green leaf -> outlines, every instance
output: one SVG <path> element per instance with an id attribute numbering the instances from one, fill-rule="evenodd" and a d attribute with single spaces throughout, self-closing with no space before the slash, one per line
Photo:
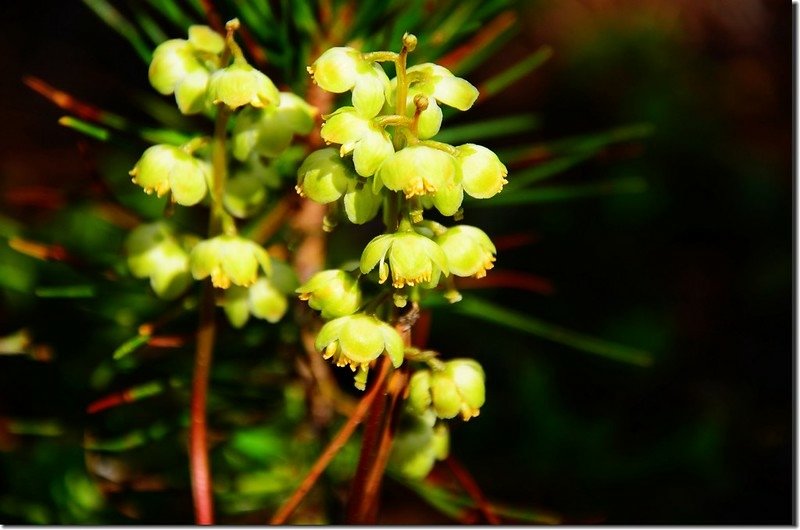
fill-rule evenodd
<path id="1" fill-rule="evenodd" d="M 535 114 L 524 114 L 515 116 L 510 116 L 450 127 L 439 132 L 435 137 L 437 141 L 453 144 L 513 135 L 534 130 L 539 126 L 540 121 Z"/>
<path id="2" fill-rule="evenodd" d="M 104 128 L 70 116 L 65 116 L 57 120 L 59 124 L 77 131 L 87 136 L 104 142 L 109 140 L 111 136 L 110 132 Z"/>
<path id="3" fill-rule="evenodd" d="M 137 8 L 135 5 L 131 7 L 134 18 L 142 30 L 154 45 L 157 45 L 167 40 L 168 38 L 166 34 L 152 17 L 143 10 Z"/>
<path id="4" fill-rule="evenodd" d="M 552 56 L 553 51 L 550 47 L 544 46 L 521 61 L 498 74 L 481 84 L 479 88 L 481 95 L 479 101 L 488 99 L 496 95 L 515 82 L 523 78 L 541 65 Z"/>
<path id="5" fill-rule="evenodd" d="M 83 3 L 88 7 L 109 26 L 116 31 L 129 42 L 139 56 L 144 62 L 149 64 L 152 55 L 150 47 L 146 43 L 134 25 L 129 21 L 115 8 L 110 3 L 105 0 L 83 0 Z"/>
<path id="6" fill-rule="evenodd" d="M 149 340 L 149 336 L 145 335 L 138 335 L 128 340 L 121 345 L 113 352 L 112 357 L 115 360 L 119 360 L 135 351 Z"/>
<path id="7" fill-rule="evenodd" d="M 177 27 L 183 30 L 188 30 L 188 27 L 196 23 L 191 16 L 185 12 L 183 8 L 176 3 L 175 0 L 149 0 L 149 3 L 153 6 Z"/>
<path id="8" fill-rule="evenodd" d="M 573 155 L 546 161 L 534 167 L 523 170 L 510 172 L 509 182 L 505 187 L 504 192 L 508 193 L 512 190 L 515 190 L 560 174 L 578 165 L 582 162 L 593 157 L 597 153 L 594 151 L 588 151 Z"/>
<path id="9" fill-rule="evenodd" d="M 493 197 L 490 201 L 470 199 L 467 201 L 470 207 L 496 207 L 514 205 L 522 205 L 585 198 L 590 197 L 628 193 L 641 193 L 647 189 L 647 182 L 642 177 L 623 177 L 606 181 L 582 185 L 573 185 L 542 187 L 538 188 L 515 191 Z"/>
<path id="10" fill-rule="evenodd" d="M 642 350 L 618 344 L 594 337 L 553 324 L 525 314 L 515 312 L 473 296 L 466 295 L 460 302 L 450 305 L 442 299 L 435 299 L 429 298 L 425 305 L 434 306 L 446 306 L 454 312 L 489 322 L 515 330 L 533 335 L 589 353 L 610 359 L 642 367 L 650 366 L 653 362 L 652 354 Z"/>
<path id="11" fill-rule="evenodd" d="M 35 289 L 35 295 L 41 298 L 90 298 L 95 296 L 95 290 L 93 285 L 74 285 L 73 286 L 41 287 Z"/>

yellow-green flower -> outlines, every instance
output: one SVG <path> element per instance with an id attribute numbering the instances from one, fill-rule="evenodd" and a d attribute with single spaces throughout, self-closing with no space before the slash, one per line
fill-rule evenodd
<path id="1" fill-rule="evenodd" d="M 461 183 L 466 193 L 475 198 L 484 199 L 489 198 L 499 193 L 507 182 L 506 178 L 508 173 L 506 166 L 502 163 L 494 152 L 482 146 L 474 144 L 466 144 L 458 147 L 457 157 L 462 171 L 462 179 Z"/>
<path id="2" fill-rule="evenodd" d="M 222 235 L 202 241 L 193 248 L 190 258 L 192 276 L 196 279 L 200 280 L 210 276 L 214 286 L 225 289 L 233 285 L 248 287 L 257 281 L 259 265 L 266 275 L 270 275 L 271 267 L 269 256 L 264 248 L 250 240 L 236 236 Z"/>
<path id="3" fill-rule="evenodd" d="M 236 109 L 246 105 L 271 110 L 278 106 L 280 99 L 280 93 L 269 77 L 242 60 L 234 63 L 213 73 L 208 82 L 208 99 L 211 104 L 223 104 L 232 109 Z"/>
<path id="4" fill-rule="evenodd" d="M 174 201 L 185 206 L 189 206 L 199 203 L 205 196 L 208 189 L 207 182 L 210 172 L 209 164 L 196 158 L 181 148 L 169 145 L 159 144 L 147 149 L 134 167 L 129 173 L 132 177 L 132 181 L 143 188 L 147 194 L 155 192 L 159 197 L 171 191 Z"/>
<path id="5" fill-rule="evenodd" d="M 322 89 L 335 93 L 342 93 L 352 89 L 352 102 L 354 107 L 367 117 L 374 117 L 380 112 L 386 100 L 391 98 L 389 80 L 383 68 L 377 63 L 364 60 L 362 54 L 353 48 L 345 47 L 333 47 L 324 52 L 308 69 L 314 80 Z"/>
<path id="6" fill-rule="evenodd" d="M 232 286 L 225 290 L 222 301 L 223 308 L 232 326 L 240 328 L 246 324 L 251 314 L 257 318 L 265 320 L 271 323 L 276 323 L 284 316 L 288 308 L 288 299 L 269 279 L 262 277 L 249 287 Z"/>
<path id="7" fill-rule="evenodd" d="M 317 109 L 295 94 L 288 92 L 281 92 L 279 106 L 275 109 L 260 109 L 252 107 L 245 108 L 238 114 L 231 138 L 232 142 L 232 153 L 239 161 L 246 161 L 254 151 L 262 156 L 273 158 L 278 156 L 290 145 L 294 135 L 308 135 L 313 128 Z"/>
<path id="8" fill-rule="evenodd" d="M 161 298 L 171 300 L 181 295 L 191 283 L 192 279 L 189 268 L 189 255 L 179 242 L 171 228 L 165 222 L 157 222 L 138 226 L 129 234 L 125 242 L 125 248 L 128 266 L 133 276 L 139 278 L 149 278 L 151 286 L 156 294 Z"/>
<path id="9" fill-rule="evenodd" d="M 386 159 L 382 164 L 376 175 L 376 186 L 381 184 L 394 191 L 402 191 L 407 198 L 428 194 L 433 194 L 439 191 L 456 187 L 461 182 L 461 172 L 455 158 L 447 152 L 428 146 L 417 145 L 408 147 L 397 152 Z"/>
<path id="10" fill-rule="evenodd" d="M 311 308 L 321 311 L 321 316 L 327 319 L 341 317 L 355 313 L 361 305 L 361 292 L 357 282 L 353 276 L 340 269 L 322 270 L 315 274 L 304 284 L 296 289 L 300 299 L 307 301 Z"/>
<path id="11" fill-rule="evenodd" d="M 486 233 L 476 227 L 465 225 L 458 225 L 450 228 L 434 239 L 446 255 L 449 269 L 452 274 L 463 277 L 473 276 L 480 278 L 486 276 L 486 271 L 494 267 L 496 248 Z"/>
<path id="12" fill-rule="evenodd" d="M 358 174 L 365 177 L 372 176 L 378 169 L 383 161 L 395 152 L 392 142 L 387 132 L 370 117 L 362 115 L 358 110 L 352 107 L 344 107 L 327 116 L 321 130 L 321 135 L 324 141 L 329 144 L 340 144 L 340 157 L 352 153 L 354 166 Z"/>
<path id="13" fill-rule="evenodd" d="M 438 283 L 441 274 L 449 274 L 446 256 L 440 247 L 432 240 L 424 236 L 411 231 L 402 231 L 396 233 L 380 235 L 373 239 L 366 247 L 362 254 L 360 262 L 360 270 L 365 274 L 378 266 L 380 284 L 386 282 L 391 271 L 392 285 L 398 289 L 404 286 L 425 285 L 434 288 Z"/>
<path id="14" fill-rule="evenodd" d="M 466 420 L 479 415 L 479 409 L 485 402 L 485 376 L 481 365 L 472 359 L 455 359 L 445 362 L 441 370 L 421 370 L 414 373 L 409 382 L 409 404 L 417 413 L 422 414 L 431 407 L 440 418 L 447 419 L 452 418 L 459 414 Z"/>
<path id="15" fill-rule="evenodd" d="M 404 343 L 402 338 L 393 327 L 373 316 L 360 313 L 334 319 L 326 323 L 320 330 L 315 342 L 316 349 L 322 351 L 324 359 L 331 359 L 338 367 L 349 366 L 354 372 L 358 369 L 364 370 L 368 369 L 370 363 L 378 358 L 383 353 L 387 354 L 394 367 L 398 367 L 402 364 L 404 352 Z"/>

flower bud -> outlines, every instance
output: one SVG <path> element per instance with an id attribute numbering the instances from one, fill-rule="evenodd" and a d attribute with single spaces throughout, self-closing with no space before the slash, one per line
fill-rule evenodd
<path id="1" fill-rule="evenodd" d="M 344 195 L 343 200 L 346 216 L 354 224 L 363 224 L 373 219 L 377 214 L 381 206 L 383 198 L 382 193 L 376 193 L 371 186 L 364 185 L 359 189 L 355 182 L 350 186 L 350 190 Z"/>
<path id="2" fill-rule="evenodd" d="M 233 177 L 226 184 L 223 199 L 223 204 L 226 210 L 234 216 L 238 218 L 247 218 L 257 213 L 266 201 L 267 197 L 267 192 L 263 183 L 258 177 L 248 174 L 242 174 Z"/>
<path id="3" fill-rule="evenodd" d="M 188 30 L 188 39 L 189 43 L 196 51 L 213 54 L 221 54 L 225 48 L 225 42 L 224 37 L 208 26 L 202 25 L 191 25 Z"/>
<path id="4" fill-rule="evenodd" d="M 132 181 L 143 188 L 147 194 L 154 192 L 160 197 L 171 190 L 174 201 L 182 205 L 189 206 L 199 203 L 206 196 L 209 170 L 208 164 L 195 158 L 181 148 L 168 145 L 159 144 L 148 148 L 134 167 L 129 173 L 133 177 Z"/>
<path id="5" fill-rule="evenodd" d="M 210 276 L 213 286 L 226 289 L 233 284 L 246 287 L 254 284 L 257 279 L 259 264 L 266 275 L 271 272 L 270 260 L 266 250 L 254 242 L 237 236 L 221 235 L 208 240 L 202 241 L 195 246 L 190 255 L 191 272 L 195 279 L 200 280 Z"/>
<path id="6" fill-rule="evenodd" d="M 301 300 L 307 300 L 310 307 L 320 311 L 323 318 L 330 319 L 350 315 L 356 312 L 361 304 L 361 292 L 356 281 L 351 275 L 340 269 L 323 270 L 315 274 L 304 284 L 295 290 Z"/>
<path id="7" fill-rule="evenodd" d="M 405 409 L 400 418 L 390 454 L 388 465 L 389 469 L 411 480 L 422 480 L 430 473 L 436 461 L 445 459 L 449 452 L 449 430 L 444 423 L 436 423 L 436 415 L 431 411 L 427 411 L 421 415 Z"/>
<path id="8" fill-rule="evenodd" d="M 457 158 L 461 167 L 463 177 L 462 184 L 465 192 L 475 198 L 482 199 L 489 198 L 499 193 L 507 182 L 506 177 L 508 173 L 506 166 L 502 163 L 494 152 L 482 146 L 471 144 L 466 144 L 458 147 L 458 153 Z"/>
<path id="9" fill-rule="evenodd" d="M 298 182 L 296 189 L 299 194 L 321 204 L 325 204 L 336 201 L 346 193 L 351 184 L 357 177 L 344 161 L 340 158 L 335 149 L 326 148 L 313 152 L 307 157 L 298 170 Z"/>
<path id="10" fill-rule="evenodd" d="M 323 358 L 332 360 L 338 366 L 350 366 L 354 373 L 357 369 L 366 370 L 371 362 L 378 358 L 384 352 L 388 355 L 394 367 L 398 367 L 402 364 L 404 351 L 403 339 L 393 327 L 372 316 L 360 313 L 353 315 L 340 317 L 326 323 L 321 329 L 316 339 L 315 344 L 317 350 L 323 351 Z"/>
<path id="11" fill-rule="evenodd" d="M 279 104 L 280 98 L 279 91 L 270 79 L 264 74 L 243 61 L 235 61 L 234 63 L 213 73 L 209 81 L 208 90 L 208 100 L 214 105 L 222 103 L 233 110 L 248 104 L 256 108 L 273 109 Z"/>
<path id="12" fill-rule="evenodd" d="M 171 228 L 163 222 L 139 225 L 130 233 L 125 242 L 125 250 L 130 271 L 137 278 L 150 278 L 151 287 L 160 298 L 171 300 L 176 298 L 183 293 L 193 280 L 189 271 L 189 255 L 181 246 L 175 238 Z"/>
<path id="13" fill-rule="evenodd" d="M 352 153 L 354 166 L 358 174 L 365 177 L 372 176 L 386 158 L 394 153 L 394 149 L 391 139 L 384 129 L 378 125 L 370 118 L 362 115 L 352 107 L 343 107 L 327 117 L 320 131 L 322 138 L 329 144 L 333 143 L 340 144 L 340 157 Z"/>
<path id="14" fill-rule="evenodd" d="M 478 278 L 486 277 L 486 271 L 494 267 L 496 248 L 486 233 L 476 227 L 465 225 L 458 225 L 450 228 L 443 234 L 437 237 L 435 241 L 445 253 L 449 269 L 452 274 L 463 277 L 474 276 Z"/>
<path id="15" fill-rule="evenodd" d="M 284 316 L 288 308 L 288 298 L 266 278 L 262 277 L 249 287 L 232 286 L 225 290 L 222 301 L 222 305 L 232 326 L 239 329 L 246 324 L 251 314 L 257 318 L 265 320 L 271 323 L 276 323 Z"/>
<path id="16" fill-rule="evenodd" d="M 365 274 L 374 269 L 378 265 L 380 283 L 386 282 L 391 270 L 392 286 L 400 288 L 406 285 L 413 286 L 419 284 L 434 287 L 438 284 L 439 278 L 442 273 L 449 274 L 446 258 L 441 248 L 431 239 L 413 232 L 401 232 L 377 236 L 367 245 L 362 254 L 360 262 L 360 270 Z M 386 262 L 388 257 L 388 267 Z"/>
<path id="17" fill-rule="evenodd" d="M 382 67 L 377 63 L 365 61 L 361 53 L 352 48 L 344 47 L 335 47 L 327 50 L 308 69 L 314 80 L 322 89 L 335 93 L 341 93 L 352 89 L 352 102 L 354 107 L 367 117 L 374 117 L 380 112 L 386 100 L 390 98 L 389 94 L 390 89 L 389 80 Z"/>
<path id="18" fill-rule="evenodd" d="M 406 110 L 407 116 L 412 117 L 416 111 L 414 99 L 421 96 L 427 97 L 428 106 L 420 113 L 417 129 L 417 134 L 420 139 L 426 139 L 435 136 L 440 130 L 443 114 L 439 102 L 463 111 L 469 109 L 478 97 L 478 90 L 466 80 L 456 77 L 448 69 L 432 63 L 426 63 L 410 67 L 407 72 L 408 78 L 412 80 L 408 90 L 408 96 Z M 397 81 L 395 77 L 391 82 L 391 87 L 395 89 Z M 394 105 L 390 100 L 389 105 Z"/>
<path id="19" fill-rule="evenodd" d="M 307 103 L 301 98 L 289 92 L 280 92 L 280 105 L 274 111 L 252 108 L 246 108 L 238 115 L 232 134 L 232 151 L 235 157 L 242 161 L 248 159 L 254 150 L 260 155 L 273 158 L 281 154 L 291 143 L 294 134 L 306 135 L 310 133 L 313 128 L 317 109 Z"/>
<path id="20" fill-rule="evenodd" d="M 205 97 L 210 75 L 207 69 L 197 58 L 194 53 L 194 48 L 189 41 L 178 39 L 172 39 L 161 44 L 155 49 L 148 73 L 151 84 L 157 91 L 164 95 L 175 93 L 176 101 L 180 110 L 184 114 L 195 114 L 205 109 Z"/>
<path id="21" fill-rule="evenodd" d="M 424 370 L 416 372 L 409 381 L 409 404 L 417 413 L 422 413 L 430 407 L 435 411 L 438 417 L 445 419 L 453 418 L 460 413 L 465 421 L 479 415 L 479 410 L 485 401 L 485 377 L 482 367 L 475 361 L 471 359 L 455 359 L 444 363 L 443 370 Z"/>
<path id="22" fill-rule="evenodd" d="M 384 161 L 376 175 L 377 179 L 390 190 L 403 191 L 407 198 L 430 193 L 434 193 L 443 188 L 454 186 L 460 182 L 461 177 L 459 168 L 453 156 L 441 150 L 426 146 L 410 146 L 395 153 Z"/>

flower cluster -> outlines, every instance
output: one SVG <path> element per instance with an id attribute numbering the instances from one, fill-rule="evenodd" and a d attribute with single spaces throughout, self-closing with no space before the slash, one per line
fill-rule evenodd
<path id="1" fill-rule="evenodd" d="M 288 310 L 288 296 L 297 286 L 290 268 L 272 256 L 258 243 L 239 234 L 235 220 L 253 217 L 269 206 L 269 188 L 280 185 L 280 171 L 294 135 L 308 135 L 313 127 L 317 110 L 294 94 L 279 91 L 269 78 L 248 63 L 233 36 L 240 23 L 235 19 L 226 24 L 227 34 L 223 36 L 206 26 L 190 26 L 187 39 L 170 39 L 155 49 L 149 71 L 150 83 L 163 95 L 174 94 L 178 109 L 185 114 L 203 114 L 216 121 L 214 137 L 195 137 L 180 145 L 158 144 L 147 148 L 130 172 L 133 182 L 157 197 L 168 195 L 173 202 L 186 207 L 208 203 L 213 225 L 206 239 L 178 234 L 164 222 L 142 225 L 132 232 L 126 242 L 129 268 L 134 276 L 149 279 L 157 296 L 172 300 L 186 291 L 194 280 L 208 280 L 219 292 L 216 297 L 234 327 L 244 326 L 251 316 L 276 323 Z"/>
<path id="2" fill-rule="evenodd" d="M 427 366 L 414 372 L 409 383 L 409 401 L 396 440 L 392 459 L 401 474 L 417 477 L 426 475 L 435 461 L 447 454 L 447 427 L 442 421 L 459 415 L 465 420 L 477 416 L 484 401 L 484 372 L 476 361 L 465 358 L 442 362 L 433 351 L 422 353 L 403 344 L 397 329 L 403 317 L 397 312 L 411 301 L 413 310 L 425 294 L 442 287 L 450 300 L 458 300 L 452 276 L 482 278 L 494 265 L 496 249 L 489 236 L 477 227 L 460 224 L 448 227 L 425 218 L 426 210 L 435 209 L 440 215 L 460 220 L 465 195 L 482 200 L 498 194 L 506 183 L 507 169 L 494 152 L 476 144 L 450 145 L 434 140 L 442 125 L 442 105 L 466 111 L 478 100 L 478 89 L 440 65 L 428 63 L 407 67 L 407 59 L 418 43 L 413 35 L 405 34 L 401 52 L 379 51 L 365 53 L 345 46 L 328 49 L 307 69 L 320 89 L 350 96 L 343 106 L 324 116 L 320 136 L 330 146 L 311 153 L 298 169 L 296 190 L 300 195 L 329 207 L 324 229 L 333 229 L 342 213 L 353 224 L 363 224 L 381 215 L 386 230 L 368 242 L 360 256 L 358 276 L 344 269 L 323 270 L 296 291 L 328 321 L 322 326 L 315 345 L 325 358 L 356 371 L 356 386 L 363 389 L 369 366 L 385 352 L 396 368 L 406 361 L 411 368 L 422 362 Z M 382 67 L 382 63 L 394 62 L 396 77 L 390 80 Z M 372 281 L 378 285 L 376 294 L 369 299 L 363 293 L 376 291 L 361 284 Z"/>

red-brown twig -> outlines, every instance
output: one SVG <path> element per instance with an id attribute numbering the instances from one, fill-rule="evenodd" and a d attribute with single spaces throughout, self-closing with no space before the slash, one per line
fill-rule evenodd
<path id="1" fill-rule="evenodd" d="M 452 474 L 460 484 L 466 493 L 470 496 L 485 519 L 489 524 L 496 525 L 503 523 L 493 511 L 491 505 L 488 501 L 475 480 L 466 468 L 462 465 L 451 455 L 445 460 Z"/>
<path id="2" fill-rule="evenodd" d="M 342 448 L 353 433 L 382 390 L 388 373 L 390 365 L 385 357 L 381 357 L 378 375 L 372 387 L 359 403 L 353 413 L 331 441 L 315 463 L 301 484 L 288 500 L 283 504 L 270 520 L 270 524 L 277 525 L 284 524 L 316 482 L 329 463 Z"/>
<path id="3" fill-rule="evenodd" d="M 209 279 L 203 287 L 193 375 L 190 414 L 189 449 L 190 457 L 190 470 L 196 525 L 213 525 L 213 504 L 211 478 L 208 454 L 206 408 L 209 379 L 216 333 L 214 293 Z"/>
<path id="4" fill-rule="evenodd" d="M 348 507 L 347 522 L 351 524 L 376 524 L 381 484 L 389 458 L 401 407 L 399 405 L 408 380 L 408 373 L 404 370 L 393 372 L 392 377 L 387 386 L 387 397 L 384 408 L 380 412 L 381 425 L 378 438 L 375 442 L 375 447 L 369 452 L 371 458 L 365 467 L 365 474 L 363 481 L 359 481 L 358 473 L 355 478 Z M 365 437 L 364 444 L 368 442 Z"/>
<path id="5" fill-rule="evenodd" d="M 216 31 L 223 34 L 226 32 L 221 17 L 214 4 L 213 0 L 201 0 L 201 4 L 210 26 Z"/>

